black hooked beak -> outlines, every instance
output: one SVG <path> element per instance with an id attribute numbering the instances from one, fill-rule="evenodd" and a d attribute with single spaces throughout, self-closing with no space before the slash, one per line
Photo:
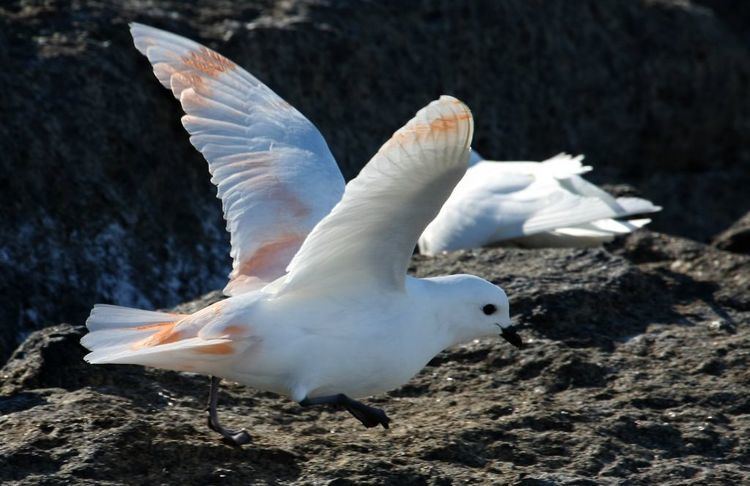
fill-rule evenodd
<path id="1" fill-rule="evenodd" d="M 523 348 L 523 342 L 521 338 L 517 332 L 514 327 L 506 327 L 508 328 L 503 328 L 500 335 L 508 342 L 512 345 L 518 348 Z"/>

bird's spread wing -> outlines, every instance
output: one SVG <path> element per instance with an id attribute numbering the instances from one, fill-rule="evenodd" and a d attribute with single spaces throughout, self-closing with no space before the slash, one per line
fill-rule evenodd
<path id="1" fill-rule="evenodd" d="M 130 24 L 136 48 L 148 58 L 158 79 L 180 102 L 186 114 L 182 120 L 192 143 L 207 159 L 213 183 L 217 185 L 231 239 L 232 272 L 225 293 L 233 295 L 260 287 L 284 274 L 286 267 L 314 225 L 330 212 L 343 193 L 344 180 L 324 139 L 313 124 L 261 82 L 227 58 L 193 41 L 161 30 L 138 24 Z"/>
<path id="2" fill-rule="evenodd" d="M 343 198 L 327 217 L 314 228 L 289 266 L 289 274 L 277 292 L 282 293 L 319 288 L 343 288 L 364 285 L 384 290 L 403 290 L 406 270 L 419 235 L 436 214 L 466 170 L 473 130 L 473 122 L 470 110 L 455 98 L 444 96 L 419 111 L 416 116 L 394 134 L 362 170 L 346 187 Z"/>

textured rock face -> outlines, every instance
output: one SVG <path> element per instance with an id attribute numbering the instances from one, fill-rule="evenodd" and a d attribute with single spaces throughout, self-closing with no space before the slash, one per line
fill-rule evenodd
<path id="1" fill-rule="evenodd" d="M 636 183 L 646 195 L 667 207 L 654 226 L 707 241 L 746 210 L 739 189 L 750 184 L 750 174 L 741 148 L 750 130 L 750 56 L 735 17 L 723 5 L 719 17 L 686 1 L 548 1 L 537 4 L 525 0 L 489 1 L 353 2 L 325 1 L 188 2 L 168 1 L 77 2 L 13 0 L 0 5 L 0 108 L 5 120 L 0 126 L 0 208 L 3 224 L 0 236 L 0 360 L 29 329 L 65 320 L 80 323 L 95 300 L 148 307 L 169 306 L 222 285 L 229 268 L 228 247 L 218 204 L 200 155 L 192 149 L 180 125 L 178 104 L 154 80 L 147 62 L 132 47 L 125 23 L 134 19 L 190 36 L 218 49 L 252 71 L 313 120 L 324 133 L 345 174 L 351 178 L 387 137 L 420 107 L 443 92 L 454 94 L 471 105 L 477 120 L 475 147 L 492 158 L 542 158 L 563 150 L 586 153 L 600 181 Z M 711 168 L 709 176 L 684 171 Z"/>
<path id="2" fill-rule="evenodd" d="M 713 245 L 720 249 L 740 253 L 750 253 L 750 211 L 729 228 L 717 236 L 713 241 Z"/>
<path id="3" fill-rule="evenodd" d="M 345 413 L 326 409 L 303 409 L 285 399 L 232 384 L 226 384 L 219 403 L 226 424 L 247 426 L 255 441 L 239 450 L 219 442 L 205 425 L 206 377 L 125 366 L 94 367 L 81 362 L 80 327 L 61 325 L 31 335 L 0 373 L 0 481 L 12 484 L 452 484 L 458 482 L 501 484 L 741 484 L 750 480 L 745 464 L 750 460 L 750 386 L 748 341 L 750 325 L 750 258 L 680 239 L 643 231 L 606 249 L 530 251 L 495 249 L 461 252 L 433 258 L 415 256 L 412 271 L 421 276 L 461 271 L 475 273 L 504 286 L 511 298 L 511 309 L 528 347 L 519 351 L 498 338 L 479 341 L 444 352 L 406 386 L 370 401 L 388 411 L 393 420 L 390 430 L 365 429 Z M 219 297 L 214 293 L 192 306 L 198 308 Z"/>

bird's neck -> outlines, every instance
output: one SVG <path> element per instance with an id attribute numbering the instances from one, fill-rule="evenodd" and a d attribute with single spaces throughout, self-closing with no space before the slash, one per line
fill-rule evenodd
<path id="1" fill-rule="evenodd" d="M 433 353 L 433 356 L 443 350 L 458 344 L 470 341 L 476 337 L 476 331 L 468 326 L 457 317 L 458 313 L 453 297 L 443 285 L 436 285 L 428 279 L 420 279 L 407 277 L 407 291 L 423 318 L 414 321 L 414 330 Z"/>

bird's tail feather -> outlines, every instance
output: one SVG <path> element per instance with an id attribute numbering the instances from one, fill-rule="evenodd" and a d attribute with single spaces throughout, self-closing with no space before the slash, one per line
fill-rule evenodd
<path id="1" fill-rule="evenodd" d="M 629 233 L 648 224 L 651 220 L 646 218 L 622 221 L 611 219 L 604 219 L 570 227 L 561 227 L 550 231 L 538 233 L 513 240 L 512 245 L 529 248 L 567 247 L 580 248 L 595 247 L 613 240 L 615 236 Z"/>
<path id="2" fill-rule="evenodd" d="M 90 332 L 81 339 L 81 344 L 92 352 L 85 357 L 88 362 L 108 363 L 107 356 L 121 355 L 123 351 L 135 351 L 139 349 L 167 342 L 174 339 L 174 326 L 187 315 L 150 311 L 112 305 L 96 304 L 85 324 Z"/>
<path id="3" fill-rule="evenodd" d="M 204 339 L 196 336 L 201 322 L 193 318 L 199 314 L 190 315 L 149 311 L 118 306 L 97 304 L 93 309 L 86 323 L 90 332 L 81 339 L 81 344 L 92 352 L 83 357 L 88 362 L 94 364 L 135 364 L 181 371 L 198 371 L 207 372 L 211 370 L 212 363 L 247 347 L 247 343 L 235 343 L 228 339 Z"/>
<path id="4" fill-rule="evenodd" d="M 616 199 L 617 203 L 621 206 L 622 210 L 619 212 L 618 217 L 652 213 L 660 211 L 662 208 L 653 204 L 652 202 L 645 199 L 634 197 L 620 197 Z"/>
<path id="5" fill-rule="evenodd" d="M 526 235 L 563 228 L 578 226 L 598 220 L 613 218 L 625 218 L 636 215 L 659 211 L 661 208 L 644 199 L 631 197 L 617 198 L 614 205 L 609 201 L 594 197 L 585 197 L 576 199 L 572 199 L 566 204 L 546 208 L 527 219 L 523 224 L 523 230 Z"/>
<path id="6" fill-rule="evenodd" d="M 587 166 L 582 164 L 584 157 L 583 155 L 573 156 L 565 153 L 561 153 L 541 162 L 539 166 L 539 170 L 546 174 L 548 174 L 557 179 L 565 179 L 575 175 L 583 174 L 592 170 L 592 166 Z"/>

